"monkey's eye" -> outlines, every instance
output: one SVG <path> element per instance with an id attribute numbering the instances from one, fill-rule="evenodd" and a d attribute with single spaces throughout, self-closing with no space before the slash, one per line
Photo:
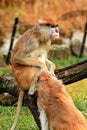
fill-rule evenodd
<path id="1" fill-rule="evenodd" d="M 54 28 L 59 26 L 58 25 L 46 24 L 44 25 L 47 26 Z"/>
<path id="2" fill-rule="evenodd" d="M 47 26 L 51 27 L 51 24 L 45 24 L 45 26 Z"/>

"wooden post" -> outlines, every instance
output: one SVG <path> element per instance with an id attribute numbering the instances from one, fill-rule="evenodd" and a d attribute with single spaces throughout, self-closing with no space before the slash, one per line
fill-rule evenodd
<path id="1" fill-rule="evenodd" d="M 86 39 L 87 31 L 87 21 L 85 25 L 84 35 L 81 48 L 79 57 L 81 58 L 83 55 L 84 47 Z"/>
<path id="2" fill-rule="evenodd" d="M 19 20 L 17 16 L 15 19 L 15 21 L 13 27 L 12 34 L 11 38 L 10 45 L 8 52 L 8 54 L 6 58 L 6 63 L 7 65 L 10 64 L 10 60 L 12 48 L 13 46 L 14 38 L 16 33 L 17 25 Z"/>

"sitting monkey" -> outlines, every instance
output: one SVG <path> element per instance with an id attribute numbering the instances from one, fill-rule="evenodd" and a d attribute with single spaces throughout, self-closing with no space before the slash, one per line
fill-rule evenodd
<path id="1" fill-rule="evenodd" d="M 25 90 L 29 90 L 29 94 L 33 94 L 35 90 L 33 89 L 36 89 L 35 86 L 37 82 L 37 78 L 43 70 L 49 71 L 53 73 L 54 73 L 55 67 L 55 66 L 52 62 L 48 60 L 47 56 L 51 45 L 52 40 L 58 39 L 59 37 L 59 31 L 57 23 L 53 20 L 48 18 L 43 18 L 45 19 L 39 20 L 39 21 L 36 26 L 35 26 L 31 29 L 28 30 L 20 37 L 15 46 L 12 55 L 12 68 L 14 75 L 19 87 L 20 87 L 20 91 L 19 95 L 18 102 L 17 110 L 14 123 L 11 129 L 12 130 L 14 130 L 16 126 L 18 120 L 19 114 L 20 116 L 20 111 L 22 104 L 24 94 Z"/>

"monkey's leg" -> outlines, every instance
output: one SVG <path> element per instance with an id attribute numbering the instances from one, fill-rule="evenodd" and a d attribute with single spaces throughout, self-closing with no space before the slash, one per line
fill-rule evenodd
<path id="1" fill-rule="evenodd" d="M 37 90 L 38 89 L 37 84 L 37 79 L 39 79 L 35 76 L 32 80 L 30 85 L 29 92 L 28 91 L 29 95 L 33 95 Z"/>
<path id="2" fill-rule="evenodd" d="M 24 94 L 24 92 L 21 88 L 18 99 L 18 103 L 16 113 L 14 122 L 10 130 L 15 130 L 16 125 L 18 121 L 18 117 L 19 118 L 22 105 Z"/>
<path id="3" fill-rule="evenodd" d="M 40 74 L 41 74 L 42 70 L 43 69 L 39 69 L 36 73 L 36 74 L 32 79 L 30 85 L 28 94 L 30 95 L 34 95 L 34 94 L 38 89 L 37 81 Z"/>

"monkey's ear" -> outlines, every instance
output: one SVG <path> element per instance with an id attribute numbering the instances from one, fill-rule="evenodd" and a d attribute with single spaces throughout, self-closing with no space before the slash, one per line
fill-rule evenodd
<path id="1" fill-rule="evenodd" d="M 38 23 L 42 25 L 53 26 L 58 26 L 57 22 L 54 20 L 50 18 L 45 18 L 38 21 Z"/>

